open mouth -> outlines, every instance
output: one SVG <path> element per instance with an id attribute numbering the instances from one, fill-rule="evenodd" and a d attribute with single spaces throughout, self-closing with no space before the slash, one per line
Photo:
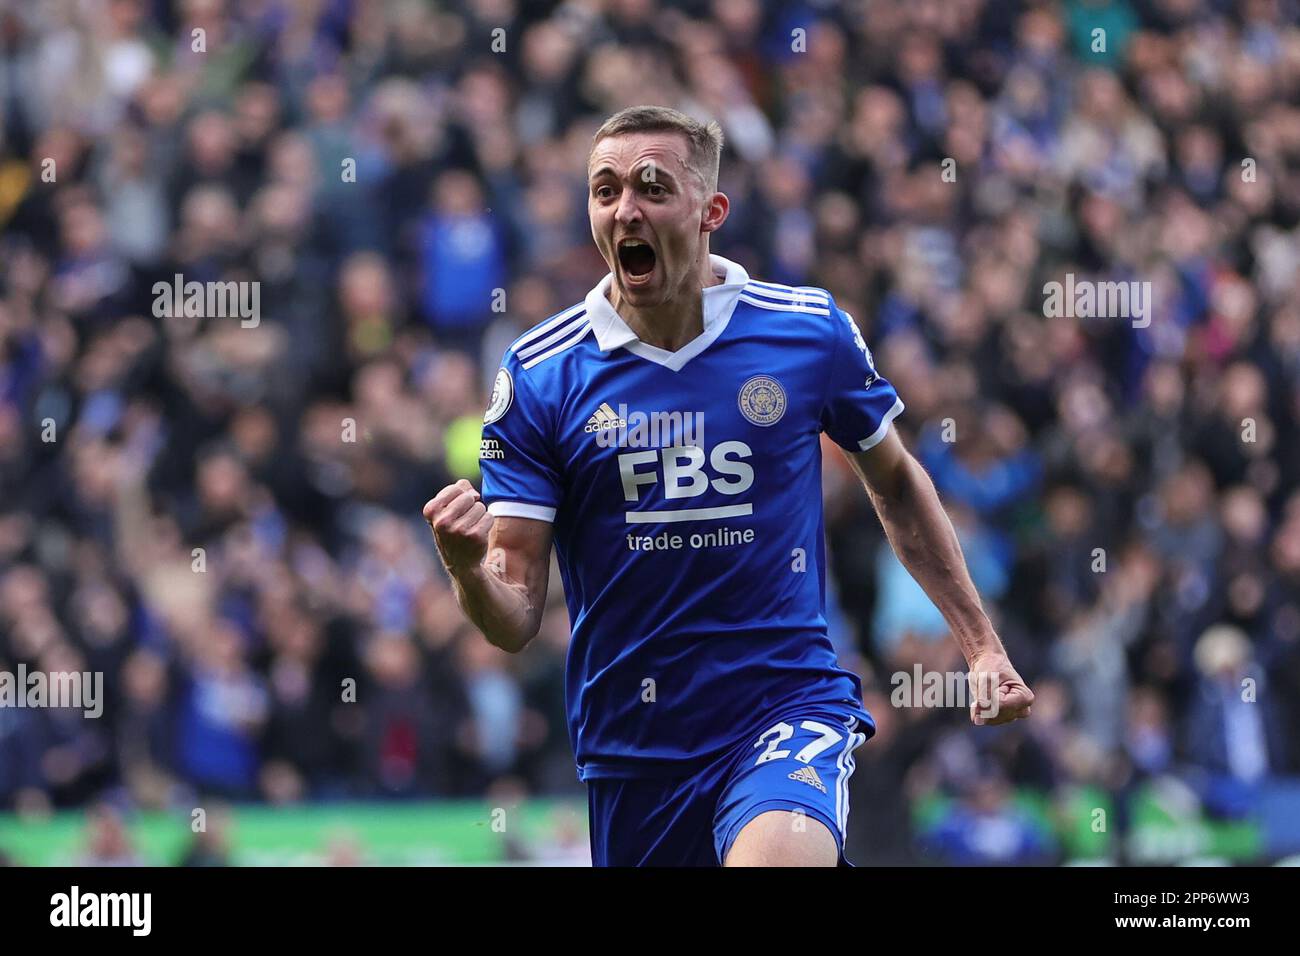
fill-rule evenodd
<path id="1" fill-rule="evenodd" d="M 653 272 L 656 262 L 656 254 L 652 246 L 643 240 L 637 239 L 623 239 L 618 243 L 617 252 L 620 265 L 626 276 L 635 279 L 642 279 L 648 276 Z"/>

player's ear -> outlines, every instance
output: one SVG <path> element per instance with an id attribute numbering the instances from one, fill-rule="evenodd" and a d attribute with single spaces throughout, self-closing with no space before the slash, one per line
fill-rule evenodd
<path id="1" fill-rule="evenodd" d="M 707 233 L 715 231 L 724 223 L 728 216 L 730 204 L 727 196 L 720 192 L 714 192 L 706 201 L 701 222 L 701 231 Z"/>

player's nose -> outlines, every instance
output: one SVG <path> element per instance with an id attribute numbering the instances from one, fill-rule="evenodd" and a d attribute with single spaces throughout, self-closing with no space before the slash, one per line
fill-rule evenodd
<path id="1" fill-rule="evenodd" d="M 623 191 L 615 212 L 616 221 L 624 225 L 635 223 L 641 218 L 641 214 L 635 190 L 626 187 Z"/>

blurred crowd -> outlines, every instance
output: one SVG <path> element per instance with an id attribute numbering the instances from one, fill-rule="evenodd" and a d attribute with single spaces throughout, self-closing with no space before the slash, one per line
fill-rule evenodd
<path id="1" fill-rule="evenodd" d="M 0 669 L 103 670 L 108 698 L 99 721 L 61 710 L 0 709 L 0 808 L 33 814 L 68 806 L 189 807 L 204 796 L 271 802 L 479 795 L 504 781 L 529 793 L 580 794 L 562 713 L 567 622 L 557 579 L 539 638 L 514 658 L 492 649 L 460 616 L 419 511 L 450 480 L 476 477 L 480 418 L 501 352 L 521 331 L 579 301 L 605 272 L 586 221 L 585 162 L 592 132 L 620 107 L 657 102 L 721 123 L 726 139 L 720 183 L 733 209 L 711 247 L 766 281 L 827 287 L 853 316 L 908 407 L 896 424 L 932 475 L 951 513 L 989 613 L 1036 697 L 1032 720 L 975 731 L 963 710 L 894 707 L 891 674 L 964 668 L 941 618 L 898 564 L 840 454 L 826 446 L 832 635 L 863 682 L 880 730 L 858 753 L 849 854 L 859 862 L 1060 860 L 1060 826 L 1046 829 L 1015 795 L 1036 792 L 1059 809 L 1077 792 L 1103 792 L 1122 835 L 1137 792 L 1152 784 L 1225 820 L 1249 815 L 1262 788 L 1300 767 L 1300 17 L 1295 0 L 807 0 L 769 5 L 755 0 L 462 0 L 46 0 L 0 7 Z M 1152 283 L 1152 320 L 1045 317 L 1043 287 L 1065 277 Z M 158 314 L 154 283 L 259 282 L 260 320 Z"/>

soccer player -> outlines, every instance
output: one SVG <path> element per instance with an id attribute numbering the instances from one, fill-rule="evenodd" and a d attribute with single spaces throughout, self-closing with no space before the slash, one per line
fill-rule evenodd
<path id="1" fill-rule="evenodd" d="M 520 652 L 539 630 L 554 543 L 572 628 L 566 679 L 568 724 L 580 776 L 587 784 L 593 861 L 597 865 L 837 865 L 842 857 L 854 749 L 875 731 L 856 676 L 838 666 L 827 631 L 820 432 L 846 450 L 900 559 L 944 615 L 973 675 L 996 675 L 971 704 L 973 722 L 995 724 L 1027 716 L 1034 696 L 1015 671 L 981 607 L 953 530 L 929 478 L 889 426 L 905 406 L 878 371 L 856 325 L 825 290 L 753 280 L 741 266 L 709 252 L 709 239 L 727 220 L 730 200 L 717 189 L 722 131 L 667 108 L 634 106 L 611 117 L 595 134 L 587 168 L 591 233 L 611 271 L 582 301 L 525 332 L 506 352 L 484 420 L 481 495 L 465 479 L 440 491 L 423 509 L 462 609 L 493 645 Z"/>

